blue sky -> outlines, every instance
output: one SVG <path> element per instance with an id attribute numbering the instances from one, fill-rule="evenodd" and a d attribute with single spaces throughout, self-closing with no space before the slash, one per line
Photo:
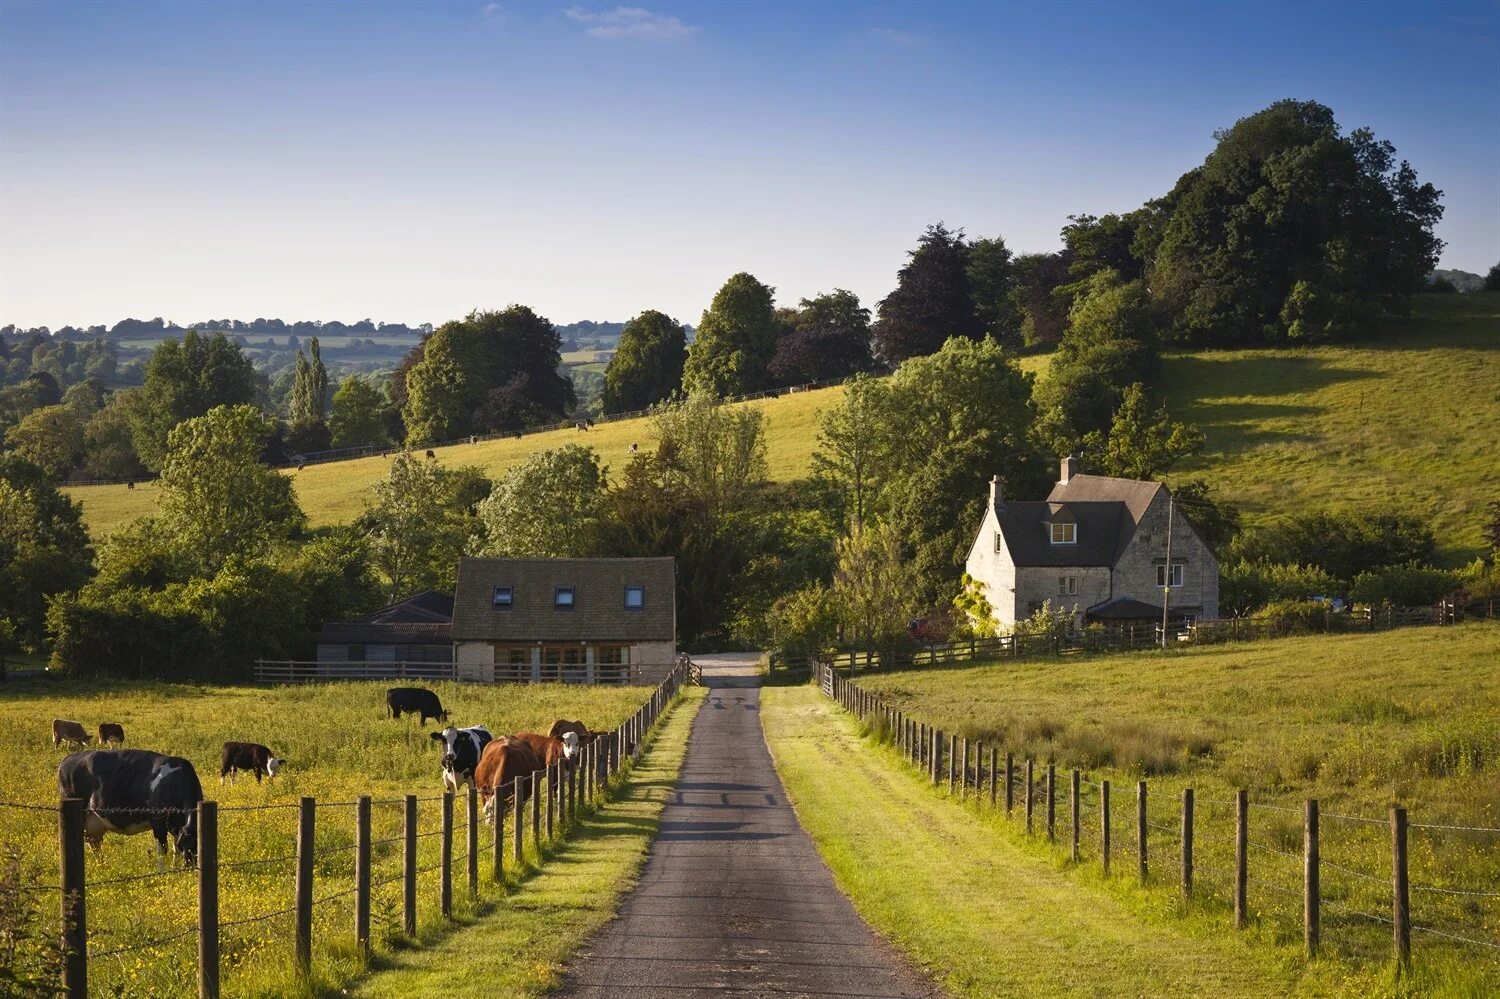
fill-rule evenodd
<path id="1" fill-rule="evenodd" d="M 1443 265 L 1481 272 L 1500 259 L 1500 1 L 1453 3 L 1058 4 L 462 3 L 55 3 L 0 1 L 0 324 L 95 324 L 126 317 L 443 321 L 475 308 L 526 302 L 557 322 L 623 318 L 652 307 L 692 323 L 728 274 L 745 269 L 776 287 L 782 302 L 845 286 L 874 307 L 925 224 L 941 219 L 976 236 L 1001 234 L 1016 251 L 1056 249 L 1068 213 L 1126 211 L 1161 193 L 1212 149 L 1212 133 L 1284 96 L 1327 102 L 1346 129 L 1368 124 L 1446 193 Z"/>

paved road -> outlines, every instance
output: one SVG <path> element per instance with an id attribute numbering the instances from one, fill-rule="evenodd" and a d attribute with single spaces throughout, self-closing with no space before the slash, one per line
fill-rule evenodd
<path id="1" fill-rule="evenodd" d="M 871 997 L 875 999 L 914 999 L 938 994 L 926 980 L 909 970 L 889 946 L 875 937 L 837 888 L 788 803 L 764 742 L 760 724 L 758 678 L 744 662 L 702 659 L 711 690 L 696 719 L 675 799 L 666 806 L 642 881 L 622 906 L 619 916 L 584 946 L 566 969 L 562 995 L 582 999 L 649 997 Z"/>

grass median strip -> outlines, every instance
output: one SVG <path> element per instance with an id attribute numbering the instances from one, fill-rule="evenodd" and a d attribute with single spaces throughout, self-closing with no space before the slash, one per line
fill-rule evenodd
<path id="1" fill-rule="evenodd" d="M 635 883 L 657 829 L 659 815 L 680 772 L 694 716 L 705 691 L 688 687 L 649 743 L 643 757 L 618 790 L 612 802 L 599 813 L 586 818 L 572 837 L 514 894 L 489 915 L 426 948 L 398 953 L 347 993 L 367 999 L 404 999 L 440 995 L 448 999 L 539 996 L 558 984 L 564 960 L 601 925 L 612 918 L 622 897 Z"/>
<path id="2" fill-rule="evenodd" d="M 764 690 L 761 714 L 767 741 L 794 808 L 840 885 L 863 916 L 953 996 L 1235 996 L 1330 995 L 1338 991 L 1285 955 L 1222 932 L 1198 932 L 1192 921 L 1152 915 L 1147 908 L 1061 867 L 993 818 L 943 798 L 890 752 L 859 737 L 855 723 L 809 686 Z"/>

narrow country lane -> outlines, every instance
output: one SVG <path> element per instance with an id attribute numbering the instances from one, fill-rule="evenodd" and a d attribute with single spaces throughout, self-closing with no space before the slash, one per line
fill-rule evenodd
<path id="1" fill-rule="evenodd" d="M 788 802 L 765 744 L 760 722 L 758 681 L 751 668 L 727 658 L 705 661 L 704 682 L 712 688 L 695 722 L 681 779 L 662 815 L 661 829 L 640 882 L 615 919 L 590 940 L 567 967 L 561 995 L 581 998 L 671 996 L 863 997 L 902 999 L 937 995 L 935 989 L 865 925 L 838 889 Z"/>

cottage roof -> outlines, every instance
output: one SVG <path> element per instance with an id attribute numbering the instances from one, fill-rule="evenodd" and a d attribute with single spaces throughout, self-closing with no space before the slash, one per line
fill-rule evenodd
<path id="1" fill-rule="evenodd" d="M 1106 502 L 1123 504 L 1125 513 L 1117 538 L 1114 555 L 1107 564 L 1113 564 L 1125 550 L 1154 499 L 1165 486 L 1158 482 L 1084 474 L 1071 474 L 1067 481 L 1056 483 L 1048 497 L 1049 502 L 1064 502 L 1070 505 L 1080 502 Z"/>
<path id="2" fill-rule="evenodd" d="M 1054 504 L 1044 501 L 1007 501 L 996 509 L 996 516 L 1011 558 L 1017 566 L 1106 567 L 1114 564 L 1125 511 L 1123 504 L 1116 502 L 1069 502 L 1065 508 L 1072 519 L 1055 521 L 1076 523 L 1076 544 L 1051 544 L 1049 524 L 1054 523 Z"/>
<path id="3" fill-rule="evenodd" d="M 673 641 L 675 637 L 675 559 L 663 558 L 538 559 L 470 558 L 460 559 L 452 633 L 455 641 Z M 644 587 L 644 606 L 638 610 L 625 608 L 626 587 Z M 573 588 L 572 609 L 558 609 L 555 600 L 557 587 Z M 496 587 L 510 588 L 510 609 L 495 606 Z"/>
<path id="4" fill-rule="evenodd" d="M 1108 620 L 1160 620 L 1162 616 L 1162 607 L 1158 604 L 1154 605 L 1135 598 L 1125 597 L 1116 597 L 1087 608 L 1086 615 L 1092 618 Z M 1174 603 L 1170 609 L 1174 613 L 1200 610 L 1198 606 L 1180 606 Z"/>
<path id="5" fill-rule="evenodd" d="M 449 644 L 451 640 L 451 627 L 454 599 L 448 594 L 427 590 L 393 603 L 351 622 L 324 623 L 317 640 L 321 644 Z"/>

